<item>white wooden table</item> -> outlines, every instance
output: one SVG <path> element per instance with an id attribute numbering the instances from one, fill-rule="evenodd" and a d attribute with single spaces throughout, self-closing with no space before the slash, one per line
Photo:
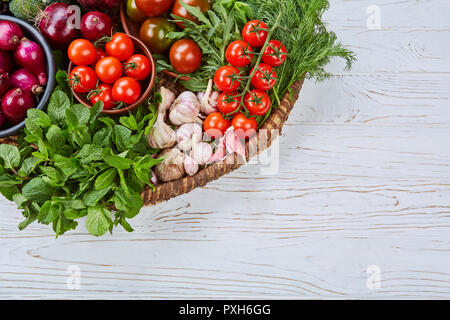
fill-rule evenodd
<path id="1" fill-rule="evenodd" d="M 136 230 L 132 235 L 120 230 L 113 235 L 97 239 L 89 236 L 83 228 L 56 240 L 47 226 L 34 225 L 22 233 L 16 228 L 21 219 L 20 212 L 3 198 L 0 202 L 0 296 L 4 298 L 166 298 L 414 298 L 450 298 L 450 2 L 446 0 L 331 0 L 331 7 L 326 17 L 331 29 L 358 54 L 359 61 L 350 72 L 342 72 L 342 61 L 333 61 L 329 68 L 336 76 L 331 80 L 318 84 L 306 82 L 299 101 L 289 119 L 280 142 L 280 167 L 277 176 L 261 176 L 257 166 L 247 166 L 202 188 L 158 206 L 145 209 L 131 224 Z M 373 4 L 379 7 L 381 29 L 368 29 L 367 23 Z M 75 281 L 80 270 L 80 287 Z"/>

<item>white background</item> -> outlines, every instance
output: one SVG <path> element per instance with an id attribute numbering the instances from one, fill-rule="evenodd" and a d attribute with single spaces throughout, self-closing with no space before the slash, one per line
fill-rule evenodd
<path id="1" fill-rule="evenodd" d="M 299 100 L 283 130 L 284 134 L 280 141 L 280 170 L 276 176 L 261 176 L 258 167 L 248 166 L 189 194 L 145 210 L 131 222 L 136 231 L 130 235 L 122 230 L 98 239 L 88 235 L 83 227 L 56 240 L 49 227 L 34 224 L 21 233 L 17 228 L 22 214 L 4 199 L 0 199 L 0 297 L 59 298 L 67 297 L 96 298 L 334 298 L 450 298 L 450 53 L 450 0 L 331 0 L 331 7 L 325 18 L 341 40 L 358 54 L 359 61 L 350 72 L 342 71 L 343 62 L 335 60 L 328 68 L 337 76 L 323 83 L 306 82 Z M 381 30 L 369 30 L 366 23 L 370 15 L 366 10 L 374 4 L 380 8 Z M 80 290 L 70 290 L 68 269 L 81 271 Z M 366 272 L 373 265 L 374 274 Z"/>

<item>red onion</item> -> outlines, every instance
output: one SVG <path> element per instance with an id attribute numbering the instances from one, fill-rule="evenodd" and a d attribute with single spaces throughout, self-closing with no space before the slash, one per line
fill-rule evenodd
<path id="1" fill-rule="evenodd" d="M 67 48 L 68 45 L 79 36 L 79 32 L 76 28 L 76 24 L 74 18 L 74 14 L 76 14 L 69 4 L 60 2 L 57 2 L 47 7 L 38 18 L 39 24 L 39 29 L 43 35 L 47 38 L 53 47 L 62 49 Z"/>
<path id="2" fill-rule="evenodd" d="M 119 5 L 121 3 L 117 0 L 78 0 L 78 3 L 84 8 L 88 10 L 108 10 L 114 7 Z"/>
<path id="3" fill-rule="evenodd" d="M 22 90 L 30 92 L 36 95 L 37 95 L 41 94 L 44 90 L 43 89 L 39 84 L 39 83 L 37 79 L 31 72 L 26 69 L 19 69 L 12 74 L 10 80 L 12 87 L 22 89 Z"/>
<path id="4" fill-rule="evenodd" d="M 0 72 L 0 97 L 10 88 L 11 82 L 9 77 L 7 73 L 3 72 Z"/>
<path id="5" fill-rule="evenodd" d="M 8 73 L 12 70 L 13 66 L 13 62 L 9 53 L 2 51 L 0 51 L 0 72 L 4 72 Z"/>
<path id="6" fill-rule="evenodd" d="M 26 118 L 27 110 L 34 107 L 34 100 L 31 93 L 22 90 L 17 88 L 15 88 L 8 91 L 3 97 L 1 103 L 1 107 L 2 111 L 5 116 L 11 123 L 16 124 L 22 121 Z"/>
<path id="7" fill-rule="evenodd" d="M 4 20 L 0 22 L 0 50 L 14 51 L 17 47 L 20 41 L 24 37 L 21 29 L 16 23 L 9 21 Z"/>
<path id="8" fill-rule="evenodd" d="M 113 26 L 112 21 L 110 17 L 104 13 L 97 11 L 93 11 L 85 14 L 81 21 L 81 32 L 84 38 L 91 41 L 96 41 L 101 38 L 105 36 L 111 36 L 112 32 L 112 28 Z"/>
<path id="9" fill-rule="evenodd" d="M 6 121 L 6 119 L 4 115 L 0 112 L 0 127 L 2 127 Z"/>
<path id="10" fill-rule="evenodd" d="M 34 42 L 25 38 L 23 38 L 18 48 L 14 53 L 14 57 L 17 64 L 29 70 L 36 76 L 38 80 L 40 85 L 45 85 L 47 82 L 47 77 L 45 69 L 46 67 L 46 63 L 44 57 L 44 53 L 42 49 Z"/>

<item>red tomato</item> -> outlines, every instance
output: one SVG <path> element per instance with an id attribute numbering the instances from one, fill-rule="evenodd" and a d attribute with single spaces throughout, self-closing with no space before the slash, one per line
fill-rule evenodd
<path id="1" fill-rule="evenodd" d="M 271 101 L 269 96 L 266 92 L 259 90 L 252 90 L 246 94 L 244 101 L 244 105 L 251 115 L 261 116 L 266 114 L 269 109 L 271 105 Z"/>
<path id="2" fill-rule="evenodd" d="M 173 3 L 173 0 L 136 0 L 136 4 L 137 8 L 147 16 L 150 17 L 155 17 L 160 16 L 171 8 Z"/>
<path id="3" fill-rule="evenodd" d="M 249 138 L 256 134 L 257 127 L 257 123 L 255 118 L 249 118 L 245 117 L 242 113 L 238 113 L 232 120 L 231 124 L 233 127 L 237 136 L 242 139 Z"/>
<path id="4" fill-rule="evenodd" d="M 150 61 L 147 57 L 141 54 L 135 54 L 130 59 L 129 58 L 125 64 L 125 71 L 126 75 L 137 80 L 143 80 L 145 79 L 150 75 L 152 68 Z"/>
<path id="5" fill-rule="evenodd" d="M 253 52 L 252 54 L 253 49 L 250 44 L 244 41 L 238 40 L 233 42 L 227 47 L 226 52 L 226 58 L 229 63 L 236 68 L 240 68 L 250 64 L 253 58 Z"/>
<path id="6" fill-rule="evenodd" d="M 104 105 L 103 110 L 109 110 L 113 109 L 116 104 L 116 102 L 113 97 L 112 94 L 112 86 L 108 84 L 102 84 L 98 86 L 98 89 L 93 90 L 88 96 L 89 100 L 92 105 L 92 107 L 96 103 L 100 101 L 102 101 Z"/>
<path id="7" fill-rule="evenodd" d="M 223 66 L 217 70 L 214 76 L 214 82 L 217 88 L 221 91 L 230 92 L 234 91 L 238 89 L 241 83 L 242 79 L 240 73 L 238 69 L 232 66 Z"/>
<path id="8" fill-rule="evenodd" d="M 134 51 L 134 45 L 132 39 L 127 35 L 123 33 L 117 33 L 112 36 L 111 40 L 105 44 L 105 49 L 107 54 L 120 60 L 120 61 L 124 61 L 128 59 L 133 55 Z"/>
<path id="9" fill-rule="evenodd" d="M 269 40 L 269 45 L 266 49 L 263 54 L 262 61 L 274 67 L 277 67 L 284 63 L 287 57 L 287 51 L 285 46 L 280 41 L 276 40 Z"/>
<path id="10" fill-rule="evenodd" d="M 215 139 L 223 136 L 225 132 L 230 126 L 230 121 L 226 119 L 225 120 L 220 112 L 213 112 L 207 116 L 203 123 L 203 128 L 205 133 L 210 137 Z"/>
<path id="11" fill-rule="evenodd" d="M 97 62 L 95 69 L 97 74 L 101 81 L 105 83 L 112 84 L 116 81 L 122 76 L 123 70 L 121 62 L 117 58 L 113 57 L 106 57 Z"/>
<path id="12" fill-rule="evenodd" d="M 202 12 L 204 12 L 210 9 L 210 4 L 208 0 L 175 0 L 174 6 L 173 6 L 172 10 L 172 14 L 178 17 L 179 17 L 198 23 L 198 21 L 195 17 L 188 13 L 188 12 L 180 3 L 180 1 L 190 6 L 192 6 L 196 8 Z M 185 27 L 183 22 L 178 22 L 177 25 L 182 29 L 186 28 Z"/>
<path id="13" fill-rule="evenodd" d="M 170 50 L 169 56 L 171 64 L 177 72 L 183 74 L 187 74 L 195 72 L 200 66 L 202 61 L 202 52 L 200 48 L 194 41 L 187 39 L 182 39 L 175 42 L 172 46 Z"/>
<path id="14" fill-rule="evenodd" d="M 239 109 L 241 100 L 242 100 L 242 97 L 238 96 L 239 94 L 235 92 L 230 93 L 224 92 L 219 95 L 217 103 L 219 111 L 225 115 L 232 115 L 237 113 Z"/>
<path id="15" fill-rule="evenodd" d="M 267 25 L 263 22 L 258 20 L 253 20 L 251 21 L 250 21 L 244 26 L 242 35 L 244 40 L 254 47 L 259 47 L 263 46 L 267 38 L 269 29 Z"/>
<path id="16" fill-rule="evenodd" d="M 106 52 L 103 50 L 99 48 L 96 48 L 97 55 L 96 60 L 93 64 L 92 64 L 95 69 L 95 67 L 97 62 L 102 59 L 106 57 L 107 57 Z"/>
<path id="17" fill-rule="evenodd" d="M 86 93 L 96 88 L 98 78 L 95 72 L 92 68 L 85 66 L 76 66 L 70 74 L 70 85 L 75 92 L 82 93 Z"/>
<path id="18" fill-rule="evenodd" d="M 125 103 L 126 105 L 130 105 L 136 102 L 140 98 L 141 92 L 141 86 L 136 80 L 129 77 L 123 77 L 116 81 L 113 86 L 112 93 L 113 97 L 116 101 Z"/>
<path id="19" fill-rule="evenodd" d="M 97 52 L 93 44 L 87 40 L 83 39 L 77 39 L 72 42 L 69 46 L 68 51 L 68 56 L 71 62 L 77 65 L 89 65 L 94 63 L 97 57 Z"/>
<path id="20" fill-rule="evenodd" d="M 251 81 L 251 83 L 254 87 L 254 88 L 265 91 L 269 90 L 273 88 L 277 80 L 277 76 L 275 70 L 269 65 L 264 63 L 260 63 L 258 67 L 258 69 L 254 75 Z"/>

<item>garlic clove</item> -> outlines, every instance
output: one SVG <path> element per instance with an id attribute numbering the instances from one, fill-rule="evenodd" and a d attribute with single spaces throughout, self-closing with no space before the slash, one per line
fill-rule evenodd
<path id="1" fill-rule="evenodd" d="M 162 100 L 158 107 L 158 114 L 163 114 L 163 120 L 165 120 L 167 112 L 172 105 L 174 101 L 176 96 L 175 95 L 172 91 L 164 87 L 161 87 L 159 91 L 162 97 Z"/>
<path id="2" fill-rule="evenodd" d="M 219 93 L 217 92 L 212 92 L 212 88 L 213 82 L 210 78 L 207 88 L 205 92 L 201 92 L 197 94 L 197 97 L 200 103 L 200 112 L 206 115 L 208 115 L 211 113 L 218 111 L 218 106 L 217 108 Z"/>
<path id="3" fill-rule="evenodd" d="M 200 142 L 202 135 L 202 130 L 201 126 L 195 123 L 189 123 L 181 125 L 176 131 L 177 137 L 177 147 L 181 150 L 187 152 L 191 150 L 194 143 Z"/>
<path id="4" fill-rule="evenodd" d="M 197 173 L 199 169 L 199 165 L 198 164 L 194 159 L 189 156 L 186 156 L 184 162 L 184 168 L 187 174 L 191 176 L 192 176 Z"/>
<path id="5" fill-rule="evenodd" d="M 201 143 L 194 144 L 192 147 L 191 157 L 200 165 L 206 165 L 211 158 L 213 153 L 213 151 L 211 145 L 205 142 L 201 142 Z"/>
<path id="6" fill-rule="evenodd" d="M 151 148 L 158 149 L 164 149 L 172 147 L 176 144 L 177 138 L 175 131 L 167 125 L 164 121 L 164 114 L 159 114 L 157 119 L 155 123 L 148 136 L 148 141 Z"/>
<path id="7" fill-rule="evenodd" d="M 234 127 L 230 127 L 225 134 L 224 139 L 226 148 L 229 153 L 235 153 L 240 156 L 245 160 L 246 158 L 246 151 L 241 139 L 237 136 L 233 128 Z"/>
<path id="8" fill-rule="evenodd" d="M 163 157 L 164 159 L 162 162 L 155 166 L 154 170 L 159 180 L 166 182 L 176 180 L 182 178 L 185 174 L 184 164 L 185 156 L 181 151 L 175 148 L 167 149 L 162 151 L 157 157 Z"/>
<path id="9" fill-rule="evenodd" d="M 177 98 L 172 105 L 170 109 L 169 118 L 172 124 L 177 125 L 181 125 L 187 123 L 191 123 L 197 121 L 200 111 L 200 104 L 195 94 L 189 91 L 185 91 L 180 94 Z"/>

